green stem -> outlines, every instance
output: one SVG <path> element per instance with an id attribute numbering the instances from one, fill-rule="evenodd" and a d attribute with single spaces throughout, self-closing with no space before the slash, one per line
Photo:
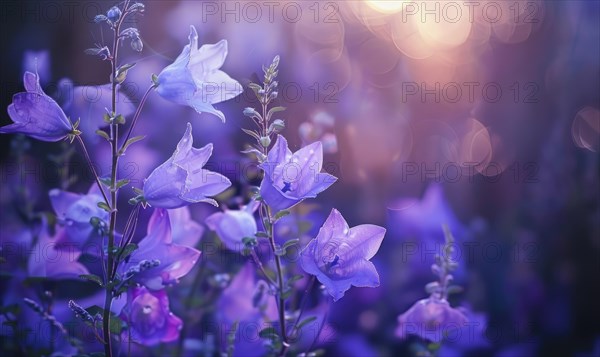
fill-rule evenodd
<path id="1" fill-rule="evenodd" d="M 80 135 L 77 135 L 76 137 L 82 149 L 85 158 L 94 176 L 97 185 L 103 197 L 106 204 L 110 206 L 110 202 L 106 194 L 102 184 L 90 158 L 89 154 L 87 150 L 84 142 Z"/>
<path id="2" fill-rule="evenodd" d="M 130 137 L 136 125 L 141 112 L 144 105 L 152 89 L 156 88 L 158 84 L 152 84 L 145 93 L 140 102 L 133 117 L 132 122 L 129 129 L 127 134 L 123 142 L 119 151 L 123 152 L 124 149 L 126 144 Z"/>

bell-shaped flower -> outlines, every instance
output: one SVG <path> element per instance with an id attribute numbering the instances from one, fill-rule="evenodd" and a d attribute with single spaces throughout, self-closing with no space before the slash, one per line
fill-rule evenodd
<path id="1" fill-rule="evenodd" d="M 266 161 L 259 166 L 264 170 L 265 174 L 260 187 L 260 193 L 265 202 L 276 211 L 287 209 L 307 198 L 313 198 L 333 184 L 338 178 L 326 173 L 321 173 L 323 162 L 323 151 L 321 142 L 316 142 L 305 147 L 292 154 L 288 147 L 286 139 L 282 136 L 278 135 L 277 141 L 268 154 Z"/>
<path id="2" fill-rule="evenodd" d="M 228 210 L 224 212 L 217 212 L 206 218 L 205 223 L 210 229 L 216 232 L 228 249 L 240 252 L 244 247 L 243 238 L 250 237 L 254 237 L 257 232 L 257 225 L 253 214 L 261 203 L 253 201 L 246 206 L 239 210 Z"/>
<path id="3" fill-rule="evenodd" d="M 28 260 L 28 275 L 31 277 L 42 277 L 56 279 L 78 279 L 81 274 L 89 274 L 87 268 L 78 261 L 82 252 L 74 245 L 64 246 L 59 250 L 56 245 L 66 233 L 64 229 L 58 228 L 53 237 L 49 234 L 46 220 L 44 218 L 37 242 L 32 250 Z"/>
<path id="4" fill-rule="evenodd" d="M 209 144 L 199 149 L 193 148 L 192 126 L 188 122 L 186 131 L 173 154 L 169 159 L 154 170 L 144 182 L 143 191 L 144 200 L 153 207 L 172 209 L 199 202 L 206 202 L 217 206 L 216 200 L 207 197 L 219 194 L 231 185 L 229 179 L 222 175 L 202 168 L 212 154 L 213 145 Z"/>
<path id="5" fill-rule="evenodd" d="M 26 92 L 14 94 L 12 103 L 8 107 L 8 114 L 14 123 L 0 128 L 0 133 L 20 133 L 42 141 L 54 142 L 65 138 L 70 134 L 75 134 L 75 129 L 61 108 L 54 99 L 45 94 L 40 85 L 38 75 L 31 72 L 25 72 L 24 77 L 24 84 Z"/>
<path id="6" fill-rule="evenodd" d="M 398 326 L 396 330 L 396 336 L 403 338 L 410 334 L 419 336 L 424 339 L 439 343 L 446 336 L 450 334 L 454 331 L 463 327 L 467 324 L 468 320 L 466 316 L 459 310 L 451 307 L 445 299 L 440 299 L 432 295 L 430 298 L 422 299 L 417 302 L 407 311 L 398 317 Z"/>
<path id="7" fill-rule="evenodd" d="M 337 210 L 333 209 L 315 239 L 311 240 L 306 247 L 302 250 L 300 262 L 303 270 L 309 274 L 315 275 L 335 301 L 339 300 L 352 285 L 358 287 L 379 287 L 379 275 L 373 263 L 369 261 L 377 252 L 383 240 L 386 230 L 382 227 L 369 224 L 365 224 L 350 228 L 345 220 Z"/>
<path id="8" fill-rule="evenodd" d="M 172 243 L 171 226 L 167 211 L 163 209 L 155 209 L 148 224 L 147 235 L 138 244 L 138 248 L 132 253 L 127 262 L 121 266 L 121 275 L 125 275 L 128 271 L 137 267 L 145 261 L 158 261 L 158 265 L 142 271 L 132 276 L 132 280 L 146 286 L 150 289 L 157 290 L 162 289 L 164 286 L 176 283 L 179 279 L 187 274 L 193 267 L 199 259 L 201 252 L 193 248 Z"/>
<path id="9" fill-rule="evenodd" d="M 184 48 L 182 52 L 172 64 L 163 69 L 157 78 L 158 86 L 156 90 L 163 98 L 178 104 L 187 105 L 193 108 L 199 113 L 206 112 L 215 115 L 225 122 L 225 117 L 223 113 L 212 106 L 217 103 L 234 98 L 243 91 L 242 86 L 227 74 L 220 70 L 225 60 L 228 50 L 226 40 L 222 40 L 216 44 L 207 44 L 198 48 L 198 35 L 194 26 L 190 27 L 189 43 Z"/>
<path id="10" fill-rule="evenodd" d="M 148 290 L 144 287 L 132 287 L 127 294 L 127 304 L 123 309 L 120 315 L 121 319 L 126 322 L 130 331 L 122 334 L 126 341 L 130 335 L 131 342 L 139 343 L 143 345 L 150 346 L 165 342 L 171 342 L 177 340 L 183 325 L 182 320 L 171 312 L 169 306 L 169 300 L 165 290 L 155 291 Z"/>
<path id="11" fill-rule="evenodd" d="M 168 210 L 169 219 L 171 224 L 172 232 L 172 239 L 173 243 L 184 246 L 195 247 L 200 240 L 204 232 L 204 227 L 200 224 L 192 219 L 189 207 L 182 207 L 180 208 Z"/>
<path id="12" fill-rule="evenodd" d="M 49 191 L 49 198 L 58 220 L 65 228 L 66 233 L 58 240 L 57 244 L 69 246 L 73 245 L 81 249 L 94 237 L 99 238 L 97 230 L 92 225 L 90 221 L 92 217 L 96 217 L 107 223 L 109 218 L 108 212 L 97 206 L 98 202 L 104 201 L 96 184 L 93 184 L 87 194 L 79 194 L 57 189 L 53 189 Z"/>

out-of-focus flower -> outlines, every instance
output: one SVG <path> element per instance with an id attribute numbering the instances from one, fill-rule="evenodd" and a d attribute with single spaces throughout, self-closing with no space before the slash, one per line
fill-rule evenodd
<path id="1" fill-rule="evenodd" d="M 48 50 L 28 50 L 24 52 L 23 65 L 23 72 L 28 72 L 37 73 L 40 78 L 41 83 L 46 85 L 51 76 L 51 65 L 50 54 Z"/>
<path id="2" fill-rule="evenodd" d="M 202 168 L 208 160 L 212 153 L 213 145 L 209 144 L 199 149 L 193 148 L 192 125 L 188 123 L 187 128 L 172 157 L 154 170 L 144 182 L 143 195 L 146 202 L 155 207 L 172 209 L 199 202 L 206 202 L 217 206 L 217 201 L 207 197 L 219 194 L 231 185 L 229 179 L 222 175 Z"/>
<path id="3" fill-rule="evenodd" d="M 228 210 L 224 212 L 217 212 L 206 218 L 205 222 L 210 229 L 216 232 L 228 249 L 236 251 L 240 251 L 245 247 L 241 239 L 248 237 L 254 237 L 257 232 L 257 225 L 253 215 L 260 203 L 256 201 L 252 201 L 246 206 L 239 210 Z"/>
<path id="4" fill-rule="evenodd" d="M 156 260 L 160 263 L 158 265 L 142 271 L 132 277 L 133 281 L 140 283 L 151 289 L 156 290 L 162 289 L 166 285 L 176 283 L 178 279 L 186 275 L 193 267 L 199 258 L 201 252 L 193 248 L 172 243 L 171 226 L 167 211 L 163 209 L 155 209 L 148 224 L 147 235 L 138 244 L 138 248 L 132 254 L 128 262 L 122 265 L 122 272 L 125 272 L 131 268 L 137 266 L 144 260 L 151 262 Z"/>
<path id="5" fill-rule="evenodd" d="M 99 233 L 90 222 L 93 216 L 107 223 L 109 217 L 108 213 L 103 209 L 98 207 L 98 202 L 102 202 L 103 199 L 96 184 L 93 184 L 87 194 L 81 194 L 55 189 L 49 191 L 50 201 L 59 222 L 64 225 L 66 234 L 57 239 L 57 244 L 69 246 L 74 245 L 80 249 L 84 247 L 89 240 L 93 237 L 99 237 Z"/>
<path id="6" fill-rule="evenodd" d="M 169 219 L 171 224 L 172 232 L 172 239 L 173 243 L 185 246 L 195 247 L 200 240 L 205 228 L 191 218 L 189 207 L 182 207 L 176 209 L 168 210 Z"/>
<path id="7" fill-rule="evenodd" d="M 238 333 L 235 337 L 234 344 L 234 356 L 252 357 L 265 355 L 266 351 L 263 340 L 261 340 L 258 334 L 268 321 L 273 321 L 277 319 L 277 309 L 275 301 L 269 292 L 265 281 L 255 281 L 254 268 L 251 263 L 246 263 L 233 279 L 228 287 L 224 289 L 217 303 L 217 317 L 224 331 L 229 331 L 234 322 L 239 322 Z M 224 337 L 221 344 L 226 345 L 226 334 L 220 334 Z"/>
<path id="8" fill-rule="evenodd" d="M 120 317 L 127 323 L 131 333 L 131 341 L 150 346 L 163 342 L 171 342 L 177 339 L 183 324 L 182 320 L 171 312 L 169 308 L 169 300 L 165 290 L 155 291 L 148 290 L 144 287 L 134 287 L 127 292 L 128 302 L 121 313 Z M 124 332 L 124 338 L 127 340 L 129 334 Z"/>
<path id="9" fill-rule="evenodd" d="M 43 219 L 37 243 L 33 249 L 28 260 L 28 274 L 32 277 L 41 277 L 57 279 L 78 279 L 81 274 L 89 274 L 87 268 L 77 261 L 82 253 L 73 245 L 68 246 L 67 249 L 56 250 L 57 241 L 58 243 L 66 233 L 64 229 L 58 228 L 53 238 L 48 232 L 47 220 Z"/>
<path id="10" fill-rule="evenodd" d="M 332 209 L 331 213 L 321 228 L 316 238 L 310 241 L 306 247 L 302 250 L 300 263 L 304 271 L 317 277 L 335 301 L 339 300 L 351 286 L 364 287 L 379 287 L 379 276 L 373 263 L 369 261 L 378 251 L 386 232 L 385 228 L 375 225 L 365 224 L 350 228 L 344 218 L 336 209 Z"/>
<path id="11" fill-rule="evenodd" d="M 466 316 L 459 310 L 451 307 L 446 300 L 436 298 L 434 295 L 428 298 L 417 301 L 408 311 L 398 317 L 398 326 L 396 330 L 396 335 L 401 338 L 405 338 L 409 334 L 417 335 L 424 339 L 439 343 L 445 336 L 452 331 L 464 327 L 468 320 Z"/>
<path id="12" fill-rule="evenodd" d="M 268 154 L 267 160 L 259 166 L 266 172 L 260 187 L 260 194 L 267 204 L 277 211 L 289 208 L 307 198 L 313 198 L 333 184 L 338 179 L 327 173 L 321 173 L 323 158 L 322 144 L 317 142 L 307 146 L 292 154 L 284 137 L 278 135 L 277 141 Z"/>
<path id="13" fill-rule="evenodd" d="M 8 107 L 8 114 L 14 123 L 0 128 L 0 133 L 20 133 L 42 141 L 54 142 L 66 138 L 69 134 L 73 134 L 75 129 L 61 108 L 52 98 L 45 94 L 40 85 L 38 75 L 31 72 L 25 72 L 24 77 L 24 84 L 26 91 L 14 95 L 12 103 Z"/>
<path id="14" fill-rule="evenodd" d="M 158 86 L 157 91 L 162 97 L 177 104 L 188 105 L 193 108 L 199 113 L 206 112 L 216 115 L 225 123 L 225 117 L 223 113 L 213 107 L 213 105 L 233 98 L 240 94 L 243 90 L 241 85 L 220 69 L 224 62 L 228 52 L 226 40 L 222 40 L 216 44 L 206 44 L 198 49 L 198 35 L 194 26 L 190 26 L 189 44 L 185 46 L 182 52 L 173 63 L 162 70 L 157 79 Z"/>

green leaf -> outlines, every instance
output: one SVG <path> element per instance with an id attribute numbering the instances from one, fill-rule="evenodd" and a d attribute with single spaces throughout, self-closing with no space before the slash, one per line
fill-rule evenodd
<path id="1" fill-rule="evenodd" d="M 119 84 L 123 82 L 126 78 L 128 70 L 135 66 L 135 62 L 130 64 L 125 64 L 121 66 L 116 70 L 115 81 Z"/>
<path id="2" fill-rule="evenodd" d="M 299 243 L 301 241 L 298 239 L 292 239 L 283 244 L 285 245 L 281 248 L 286 249 L 290 247 Z"/>
<path id="3" fill-rule="evenodd" d="M 282 211 L 277 212 L 274 217 L 275 220 L 277 220 L 281 218 L 290 214 L 290 211 L 286 210 L 282 210 Z"/>
<path id="4" fill-rule="evenodd" d="M 102 280 L 99 276 L 92 274 L 86 274 L 82 275 L 79 275 L 80 278 L 83 279 L 91 281 L 96 283 L 100 286 L 103 287 L 104 285 Z"/>
<path id="5" fill-rule="evenodd" d="M 106 187 L 110 188 L 112 186 L 112 182 L 111 178 L 99 178 L 99 181 L 105 185 Z"/>
<path id="6" fill-rule="evenodd" d="M 243 128 L 242 127 L 242 131 L 256 139 L 258 141 L 260 140 L 260 136 L 255 132 L 254 131 Z"/>
<path id="7" fill-rule="evenodd" d="M 104 131 L 100 129 L 99 129 L 94 132 L 105 139 L 105 140 L 110 141 L 110 138 L 108 134 Z"/>
<path id="8" fill-rule="evenodd" d="M 105 211 L 110 213 L 111 212 L 111 208 L 104 202 L 98 202 L 97 206 L 102 209 L 105 210 Z"/>
<path id="9" fill-rule="evenodd" d="M 117 182 L 116 187 L 118 189 L 128 184 L 131 181 L 128 179 L 122 179 Z"/>
<path id="10" fill-rule="evenodd" d="M 269 237 L 268 233 L 261 231 L 260 231 L 255 234 L 256 237 L 266 238 L 270 238 Z"/>
<path id="11" fill-rule="evenodd" d="M 138 195 L 142 195 L 143 194 L 143 190 L 136 187 L 134 187 L 132 188 L 134 192 Z"/>
<path id="12" fill-rule="evenodd" d="M 262 329 L 259 333 L 259 337 L 267 339 L 279 338 L 278 334 L 274 327 L 269 327 Z"/>
<path id="13" fill-rule="evenodd" d="M 123 115 L 120 114 L 118 115 L 114 118 L 114 122 L 118 124 L 125 124 L 125 117 L 124 119 Z"/>
<path id="14" fill-rule="evenodd" d="M 127 149 L 130 145 L 145 138 L 145 136 L 136 136 L 127 140 L 127 141 L 123 146 L 119 153 L 119 155 L 123 155 Z"/>
<path id="15" fill-rule="evenodd" d="M 158 76 L 156 74 L 152 74 L 151 79 L 152 83 L 156 85 L 158 85 Z"/>
<path id="16" fill-rule="evenodd" d="M 137 248 L 138 250 L 138 245 L 134 243 L 130 243 L 122 249 L 120 256 L 121 259 L 123 260 L 133 253 Z"/>
<path id="17" fill-rule="evenodd" d="M 109 326 L 111 334 L 120 334 L 123 328 L 124 323 L 118 316 L 111 312 L 110 315 L 110 322 Z M 96 305 L 93 306 L 84 310 L 88 311 L 94 317 L 97 313 L 104 317 L 104 309 Z"/>
<path id="18" fill-rule="evenodd" d="M 293 276 L 287 280 L 287 285 L 291 287 L 296 282 L 304 278 L 304 276 L 299 274 Z"/>
<path id="19" fill-rule="evenodd" d="M 269 110 L 267 116 L 267 120 L 269 120 L 272 116 L 275 113 L 280 112 L 286 110 L 286 107 L 280 106 L 276 106 L 278 107 L 274 107 Z"/>
<path id="20" fill-rule="evenodd" d="M 316 320 L 317 319 L 316 316 L 312 316 L 307 318 L 299 322 L 296 328 L 299 330 L 303 327 L 312 322 Z"/>

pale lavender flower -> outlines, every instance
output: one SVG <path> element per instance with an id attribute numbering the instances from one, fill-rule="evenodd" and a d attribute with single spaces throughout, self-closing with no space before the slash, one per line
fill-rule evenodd
<path id="1" fill-rule="evenodd" d="M 202 168 L 212 154 L 213 146 L 209 144 L 199 149 L 193 148 L 192 126 L 188 122 L 186 131 L 171 158 L 155 169 L 144 182 L 143 195 L 146 202 L 154 207 L 172 209 L 199 202 L 206 202 L 217 206 L 217 201 L 207 197 L 219 194 L 231 185 L 229 179 L 222 175 Z"/>
<path id="2" fill-rule="evenodd" d="M 202 237 L 204 231 L 204 227 L 192 219 L 189 207 L 182 207 L 180 208 L 168 210 L 168 213 L 171 225 L 172 233 L 172 239 L 173 243 L 185 246 L 195 247 Z"/>
<path id="3" fill-rule="evenodd" d="M 121 274 L 126 273 L 130 268 L 138 266 L 143 260 L 152 261 L 158 260 L 159 264 L 149 269 L 140 272 L 132 277 L 133 281 L 140 283 L 153 290 L 158 290 L 167 285 L 176 283 L 179 279 L 187 274 L 193 267 L 199 259 L 201 252 L 193 248 L 176 244 L 172 242 L 171 225 L 167 211 L 163 209 L 155 209 L 148 224 L 147 235 L 138 244 L 138 248 L 132 254 L 126 264 L 121 265 Z"/>
<path id="4" fill-rule="evenodd" d="M 311 240 L 306 247 L 302 250 L 300 263 L 304 271 L 317 277 L 335 301 L 339 300 L 352 285 L 358 287 L 379 287 L 379 276 L 373 263 L 369 261 L 378 251 L 386 232 L 385 228 L 375 225 L 365 224 L 350 228 L 338 210 L 333 209 L 315 239 Z"/>
<path id="5" fill-rule="evenodd" d="M 254 237 L 257 232 L 257 226 L 256 221 L 253 215 L 260 203 L 256 201 L 252 201 L 246 206 L 239 210 L 228 210 L 224 212 L 217 212 L 206 218 L 205 223 L 210 229 L 216 232 L 228 249 L 240 252 L 245 247 L 241 239 L 248 237 Z"/>
<path id="6" fill-rule="evenodd" d="M 459 310 L 451 307 L 447 301 L 443 299 L 439 299 L 432 295 L 431 297 L 417 301 L 408 311 L 398 317 L 398 326 L 396 330 L 396 335 L 401 338 L 406 338 L 407 335 L 411 334 L 419 336 L 424 339 L 439 343 L 444 337 L 452 332 L 465 326 L 468 321 L 467 317 Z"/>
<path id="7" fill-rule="evenodd" d="M 163 98 L 178 104 L 187 105 L 193 108 L 199 113 L 206 112 L 215 115 L 225 122 L 225 117 L 223 113 L 212 106 L 217 103 L 234 98 L 243 91 L 241 85 L 220 69 L 224 62 L 228 52 L 226 40 L 222 40 L 216 44 L 206 44 L 198 49 L 198 35 L 194 26 L 190 26 L 189 44 L 185 46 L 182 52 L 173 63 L 162 70 L 157 79 L 158 86 L 156 90 Z"/>
<path id="8" fill-rule="evenodd" d="M 8 107 L 8 114 L 14 123 L 0 128 L 0 133 L 20 133 L 42 141 L 54 142 L 65 138 L 70 134 L 74 133 L 75 129 L 61 108 L 52 98 L 45 94 L 40 85 L 38 74 L 30 72 L 25 72 L 24 77 L 24 84 L 26 91 L 14 95 L 12 103 Z"/>
<path id="9" fill-rule="evenodd" d="M 323 151 L 321 142 L 313 143 L 293 153 L 289 150 L 287 140 L 282 136 L 278 135 L 277 141 L 268 154 L 267 160 L 259 166 L 266 172 L 260 187 L 260 194 L 267 204 L 277 211 L 289 208 L 307 198 L 313 198 L 333 184 L 338 178 L 326 173 L 321 173 L 323 162 Z"/>
<path id="10" fill-rule="evenodd" d="M 66 234 L 56 241 L 60 245 L 74 245 L 80 249 L 84 247 L 89 240 L 93 237 L 99 237 L 98 232 L 94 228 L 90 222 L 92 217 L 96 217 L 107 223 L 109 216 L 107 212 L 96 204 L 104 201 L 96 184 L 93 184 L 87 194 L 81 194 L 55 189 L 49 191 L 50 201 L 59 222 L 64 225 Z"/>
<path id="11" fill-rule="evenodd" d="M 127 294 L 128 302 L 122 311 L 120 316 L 127 324 L 131 333 L 131 341 L 135 342 L 148 346 L 156 345 L 162 342 L 171 342 L 177 340 L 183 324 L 182 320 L 171 312 L 169 306 L 169 300 L 165 290 L 155 291 L 148 290 L 144 287 L 132 287 Z M 123 333 L 124 340 L 128 340 L 128 333 Z"/>

